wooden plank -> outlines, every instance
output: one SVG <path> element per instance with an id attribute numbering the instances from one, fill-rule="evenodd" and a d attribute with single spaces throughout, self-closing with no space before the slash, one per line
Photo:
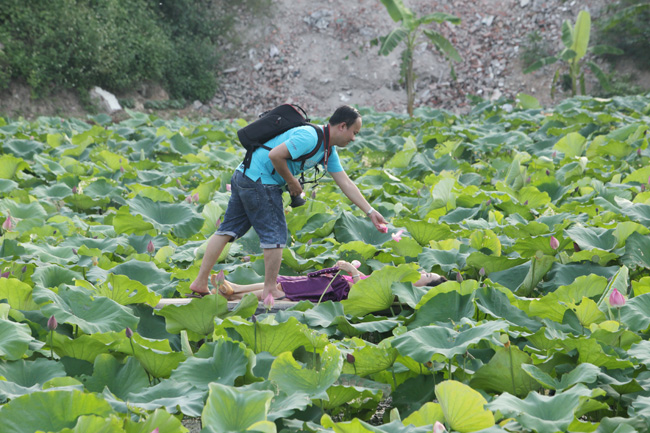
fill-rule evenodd
<path id="1" fill-rule="evenodd" d="M 197 298 L 162 298 L 156 306 L 155 309 L 160 309 L 168 305 L 178 305 L 176 306 L 186 305 L 194 299 Z M 269 312 L 276 312 L 280 311 L 285 310 L 297 304 L 297 302 L 283 300 L 279 301 L 275 301 L 274 306 Z M 266 310 L 261 302 L 259 302 L 258 307 L 256 314 L 260 314 L 265 312 Z M 238 301 L 228 302 L 228 309 L 231 310 L 240 302 Z"/>

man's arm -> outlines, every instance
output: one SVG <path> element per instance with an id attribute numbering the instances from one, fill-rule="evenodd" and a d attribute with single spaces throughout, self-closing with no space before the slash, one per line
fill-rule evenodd
<path id="1" fill-rule="evenodd" d="M 363 196 L 356 185 L 354 184 L 345 171 L 344 171 L 330 173 L 330 174 L 341 190 L 353 203 L 369 216 L 371 220 L 377 229 L 380 230 L 380 226 L 387 223 L 383 216 L 377 211 L 372 208 L 372 207 Z"/>
<path id="2" fill-rule="evenodd" d="M 286 182 L 291 196 L 299 196 L 303 191 L 299 181 L 290 171 L 287 164 L 287 160 L 291 159 L 291 155 L 285 143 L 283 143 L 273 148 L 269 153 L 269 157 L 276 171 Z"/>

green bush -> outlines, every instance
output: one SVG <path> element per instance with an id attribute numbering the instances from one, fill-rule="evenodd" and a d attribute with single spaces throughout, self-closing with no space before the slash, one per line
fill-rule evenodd
<path id="1" fill-rule="evenodd" d="M 12 79 L 22 80 L 30 85 L 34 97 L 44 96 L 53 88 L 74 88 L 88 90 L 94 84 L 114 92 L 126 90 L 146 81 L 162 84 L 173 98 L 196 99 L 204 101 L 212 97 L 217 89 L 217 73 L 220 68 L 221 57 L 217 47 L 224 41 L 232 40 L 232 16 L 228 11 L 241 4 L 258 8 L 269 0 L 242 0 L 231 2 L 218 2 L 210 0 L 29 0 L 4 0 L 0 12 L 0 88 Z"/>
<path id="2" fill-rule="evenodd" d="M 608 5 L 605 13 L 598 22 L 599 34 L 599 40 L 623 50 L 625 56 L 632 59 L 641 67 L 645 69 L 650 68 L 650 56 L 646 53 L 650 52 L 650 12 L 650 3 L 646 0 L 621 0 Z"/>

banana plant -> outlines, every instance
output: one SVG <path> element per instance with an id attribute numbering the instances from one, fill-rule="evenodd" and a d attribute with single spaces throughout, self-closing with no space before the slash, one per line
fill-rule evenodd
<path id="1" fill-rule="evenodd" d="M 555 63 L 560 60 L 564 61 L 568 70 L 563 76 L 571 90 L 572 96 L 576 96 L 579 84 L 581 94 L 586 95 L 584 72 L 581 68 L 583 59 L 589 51 L 596 55 L 609 54 L 619 55 L 623 53 L 620 49 L 605 45 L 589 47 L 591 24 L 590 14 L 586 11 L 580 11 L 573 27 L 568 19 L 564 21 L 562 27 L 562 42 L 565 48 L 556 55 L 543 58 L 534 63 L 523 71 L 526 75 L 547 65 Z M 592 61 L 585 62 L 605 90 L 610 90 L 609 81 L 606 75 L 600 67 Z M 555 72 L 551 87 L 551 97 L 555 98 L 556 84 L 560 76 L 560 71 L 564 67 L 560 66 Z"/>
<path id="2" fill-rule="evenodd" d="M 444 13 L 432 13 L 418 18 L 412 10 L 405 6 L 402 0 L 381 0 L 391 18 L 400 25 L 384 37 L 380 38 L 379 55 L 388 55 L 403 42 L 406 46 L 401 57 L 401 72 L 406 86 L 407 98 L 407 110 L 409 115 L 413 117 L 413 108 L 415 96 L 415 74 L 413 66 L 413 60 L 414 51 L 420 35 L 424 34 L 442 55 L 449 61 L 452 77 L 455 78 L 455 73 L 451 59 L 459 63 L 462 59 L 458 52 L 448 39 L 438 32 L 432 29 L 421 29 L 421 27 L 434 22 L 438 23 L 449 22 L 455 25 L 460 24 L 460 18 Z"/>

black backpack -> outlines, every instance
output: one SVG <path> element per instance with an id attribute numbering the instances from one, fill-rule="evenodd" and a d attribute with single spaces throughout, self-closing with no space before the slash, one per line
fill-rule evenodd
<path id="1" fill-rule="evenodd" d="M 305 161 L 317 153 L 324 139 L 328 157 L 331 152 L 329 145 L 329 134 L 323 134 L 323 130 L 319 127 L 310 123 L 306 113 L 300 106 L 292 104 L 284 104 L 261 114 L 258 119 L 243 128 L 239 129 L 237 133 L 240 142 L 246 150 L 246 154 L 243 161 L 244 171 L 249 168 L 253 154 L 257 148 L 272 149 L 264 145 L 267 141 L 293 128 L 308 125 L 313 127 L 318 135 L 317 144 L 312 151 L 294 160 L 302 162 L 301 171 L 304 167 Z"/>

